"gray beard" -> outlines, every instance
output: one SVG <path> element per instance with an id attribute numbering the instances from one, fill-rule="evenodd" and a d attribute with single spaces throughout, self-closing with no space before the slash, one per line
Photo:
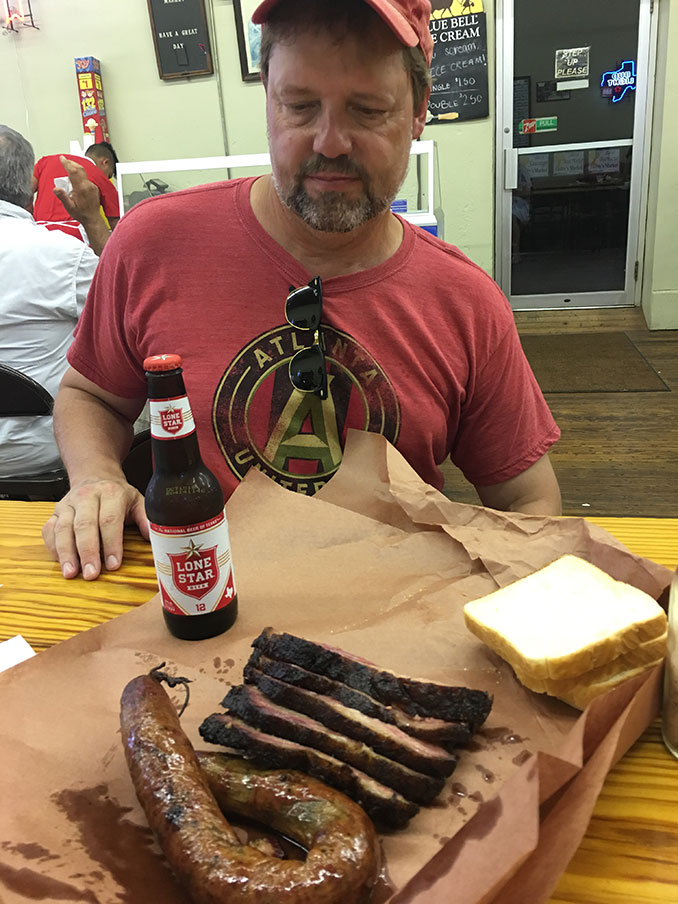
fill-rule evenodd
<path id="1" fill-rule="evenodd" d="M 276 191 L 281 202 L 314 230 L 335 233 L 347 233 L 364 224 L 384 211 L 389 209 L 397 191 L 397 186 L 389 197 L 376 197 L 370 192 L 366 174 L 347 160 L 327 161 L 318 157 L 303 166 L 297 175 L 294 184 L 286 191 L 273 173 L 273 180 Z M 346 198 L 339 192 L 325 192 L 317 198 L 312 198 L 304 189 L 302 181 L 304 176 L 314 174 L 321 171 L 339 172 L 360 177 L 364 187 L 362 196 L 354 200 Z"/>
<path id="2" fill-rule="evenodd" d="M 310 197 L 302 187 L 284 196 L 276 183 L 280 200 L 314 230 L 335 233 L 344 233 L 349 232 L 364 224 L 390 206 L 391 201 L 387 199 L 373 199 L 366 196 L 353 200 L 343 198 L 337 193 L 328 193 L 315 199 Z"/>

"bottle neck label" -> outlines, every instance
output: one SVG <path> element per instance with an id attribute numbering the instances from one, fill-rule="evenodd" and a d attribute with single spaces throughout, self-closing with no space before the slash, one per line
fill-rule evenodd
<path id="1" fill-rule="evenodd" d="M 189 402 L 186 396 L 173 397 L 175 398 L 149 400 L 150 427 L 152 437 L 161 440 L 170 440 L 180 438 L 195 432 L 195 424 Z"/>
<path id="2" fill-rule="evenodd" d="M 209 613 L 226 606 L 235 599 L 236 593 L 231 560 L 231 551 L 227 523 L 223 512 L 209 520 L 195 524 L 179 526 L 164 526 L 150 523 L 150 537 L 163 607 L 172 614 L 189 616 Z"/>

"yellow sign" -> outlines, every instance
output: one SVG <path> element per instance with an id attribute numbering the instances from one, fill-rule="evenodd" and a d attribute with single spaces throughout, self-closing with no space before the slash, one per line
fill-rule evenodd
<path id="1" fill-rule="evenodd" d="M 466 15 L 474 13 L 484 12 L 484 7 L 483 0 L 452 0 L 449 7 L 441 9 L 434 9 L 431 14 L 431 19 L 436 19 L 453 17 Z"/>

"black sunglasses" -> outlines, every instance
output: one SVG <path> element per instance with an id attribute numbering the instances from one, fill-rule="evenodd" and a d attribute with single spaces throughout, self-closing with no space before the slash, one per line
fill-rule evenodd
<path id="1" fill-rule="evenodd" d="M 297 329 L 314 333 L 310 345 L 298 351 L 289 362 L 289 378 L 295 388 L 304 392 L 313 392 L 321 399 L 327 399 L 328 391 L 324 338 L 320 324 L 322 315 L 322 286 L 320 277 L 315 277 L 305 286 L 298 288 L 290 287 L 290 292 L 285 303 L 285 316 L 289 324 Z"/>

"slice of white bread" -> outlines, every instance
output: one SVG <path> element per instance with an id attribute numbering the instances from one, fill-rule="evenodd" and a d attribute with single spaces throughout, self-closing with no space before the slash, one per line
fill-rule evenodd
<path id="1" fill-rule="evenodd" d="M 657 638 L 644 643 L 603 665 L 571 678 L 552 679 L 548 678 L 536 678 L 516 667 L 514 671 L 519 681 L 528 688 L 539 693 L 548 693 L 556 697 L 584 684 L 590 685 L 601 684 L 628 670 L 648 668 L 661 661 L 666 655 L 668 633 L 665 632 Z"/>
<path id="2" fill-rule="evenodd" d="M 602 681 L 589 683 L 584 680 L 574 684 L 570 688 L 549 691 L 549 694 L 582 711 L 595 698 L 619 685 L 625 681 L 642 673 L 663 662 L 663 657 L 656 661 L 645 665 L 623 671 Z"/>
<path id="3" fill-rule="evenodd" d="M 667 615 L 652 597 L 631 585 L 615 580 L 599 568 L 576 556 L 566 555 L 530 575 L 465 605 L 464 615 L 467 628 L 524 676 L 539 679 L 571 679 L 618 659 L 641 644 L 661 637 L 667 630 Z"/>

